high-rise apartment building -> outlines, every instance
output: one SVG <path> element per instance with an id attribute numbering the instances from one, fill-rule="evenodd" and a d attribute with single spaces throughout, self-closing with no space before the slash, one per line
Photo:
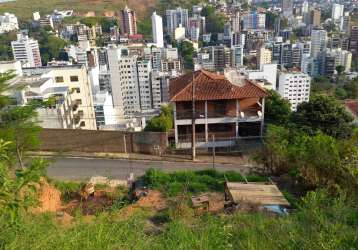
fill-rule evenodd
<path id="1" fill-rule="evenodd" d="M 189 16 L 188 11 L 187 9 L 183 9 L 179 7 L 179 8 L 172 10 L 166 10 L 166 26 L 168 34 L 173 35 L 175 31 L 175 29 L 181 26 L 185 28 L 186 29 L 188 28 L 188 24 Z"/>
<path id="2" fill-rule="evenodd" d="M 313 29 L 311 35 L 311 55 L 312 57 L 316 57 L 320 52 L 326 49 L 327 43 L 327 31 L 326 31 L 323 29 Z"/>
<path id="3" fill-rule="evenodd" d="M 129 9 L 126 5 L 125 9 L 120 11 L 121 30 L 121 34 L 123 34 L 132 35 L 137 34 L 137 21 L 136 14 L 133 10 Z"/>
<path id="4" fill-rule="evenodd" d="M 344 13 L 344 5 L 334 3 L 332 6 L 332 15 L 331 17 L 334 22 L 339 22 Z"/>
<path id="5" fill-rule="evenodd" d="M 156 12 L 155 11 L 152 15 L 151 20 L 152 18 L 152 28 L 153 40 L 157 47 L 160 48 L 164 47 L 163 27 L 163 24 L 162 17 L 156 14 Z"/>
<path id="6" fill-rule="evenodd" d="M 11 42 L 12 49 L 15 60 L 16 60 L 20 61 L 24 63 L 25 67 L 38 67 L 42 66 L 40 51 L 38 43 L 38 41 L 28 37 L 28 35 L 22 34 L 18 34 L 17 36 L 17 40 Z"/>
<path id="7" fill-rule="evenodd" d="M 253 29 L 253 30 L 260 29 L 265 29 L 266 21 L 266 14 L 262 13 L 254 12 L 250 13 L 249 13 L 242 16 L 243 28 L 244 30 L 248 30 Z"/>
<path id="8" fill-rule="evenodd" d="M 119 118 L 133 118 L 136 114 L 152 110 L 154 107 L 158 107 L 159 104 L 153 102 L 153 93 L 157 91 L 157 83 L 153 82 L 151 60 L 143 59 L 136 55 L 131 55 L 127 47 L 117 47 L 113 45 L 108 48 L 108 54 L 109 70 L 111 81 L 111 85 L 113 100 L 113 104 Z"/>
<path id="9" fill-rule="evenodd" d="M 282 5 L 281 3 L 282 9 L 282 13 L 284 17 L 291 18 L 293 14 L 293 0 L 282 0 Z"/>
<path id="10" fill-rule="evenodd" d="M 292 111 L 296 111 L 298 105 L 304 102 L 308 102 L 309 100 L 310 91 L 311 77 L 305 73 L 299 72 L 281 72 L 279 76 L 279 80 L 278 91 L 282 97 L 290 102 Z"/>

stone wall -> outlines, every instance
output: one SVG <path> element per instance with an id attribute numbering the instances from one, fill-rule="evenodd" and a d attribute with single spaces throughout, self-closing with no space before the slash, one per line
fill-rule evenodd
<path id="1" fill-rule="evenodd" d="M 168 144 L 167 135 L 166 133 L 146 132 L 132 132 L 110 131 L 84 130 L 54 129 L 43 129 L 40 135 L 41 145 L 40 150 L 44 151 L 67 152 L 71 151 L 78 152 L 92 152 L 115 153 L 124 153 L 125 151 L 129 153 L 159 154 L 159 152 L 164 152 Z"/>

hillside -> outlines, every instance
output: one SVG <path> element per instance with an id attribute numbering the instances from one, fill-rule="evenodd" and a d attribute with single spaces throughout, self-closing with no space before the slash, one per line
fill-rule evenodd
<path id="1" fill-rule="evenodd" d="M 83 15 L 89 12 L 94 12 L 98 15 L 110 14 L 121 9 L 127 4 L 131 8 L 136 11 L 139 18 L 142 18 L 146 16 L 156 7 L 158 0 L 30 0 L 18 0 L 14 2 L 0 3 L 0 13 L 7 12 L 13 13 L 17 15 L 20 19 L 29 19 L 32 17 L 32 13 L 36 11 L 40 11 L 42 13 L 49 13 L 56 9 L 60 10 L 69 9 L 73 9 L 78 14 Z"/>

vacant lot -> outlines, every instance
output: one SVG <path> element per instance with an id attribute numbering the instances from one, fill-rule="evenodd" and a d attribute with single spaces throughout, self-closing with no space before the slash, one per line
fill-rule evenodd
<path id="1" fill-rule="evenodd" d="M 32 13 L 39 10 L 42 14 L 51 12 L 55 9 L 61 10 L 68 9 L 73 9 L 77 14 L 82 15 L 88 12 L 94 12 L 98 15 L 103 15 L 107 12 L 111 13 L 111 12 L 120 10 L 122 8 L 127 4 L 131 8 L 137 12 L 139 18 L 142 18 L 149 14 L 156 6 L 157 0 L 18 0 L 15 2 L 0 3 L 0 13 L 6 12 L 10 12 L 15 14 L 22 19 L 26 19 L 28 20 L 32 17 Z"/>

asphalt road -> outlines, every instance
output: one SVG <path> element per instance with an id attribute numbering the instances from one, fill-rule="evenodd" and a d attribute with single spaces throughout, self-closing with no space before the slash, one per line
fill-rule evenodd
<path id="1" fill-rule="evenodd" d="M 212 164 L 202 163 L 180 162 L 148 161 L 129 160 L 115 159 L 101 159 L 79 158 L 52 158 L 48 172 L 48 176 L 55 179 L 62 180 L 87 180 L 93 176 L 104 176 L 115 179 L 127 179 L 130 173 L 134 173 L 136 177 L 143 175 L 148 168 L 156 168 L 168 172 L 183 170 L 199 170 L 211 168 L 214 166 Z M 249 167 L 227 164 L 215 164 L 215 168 L 220 171 L 226 171 L 231 170 L 244 172 Z"/>

